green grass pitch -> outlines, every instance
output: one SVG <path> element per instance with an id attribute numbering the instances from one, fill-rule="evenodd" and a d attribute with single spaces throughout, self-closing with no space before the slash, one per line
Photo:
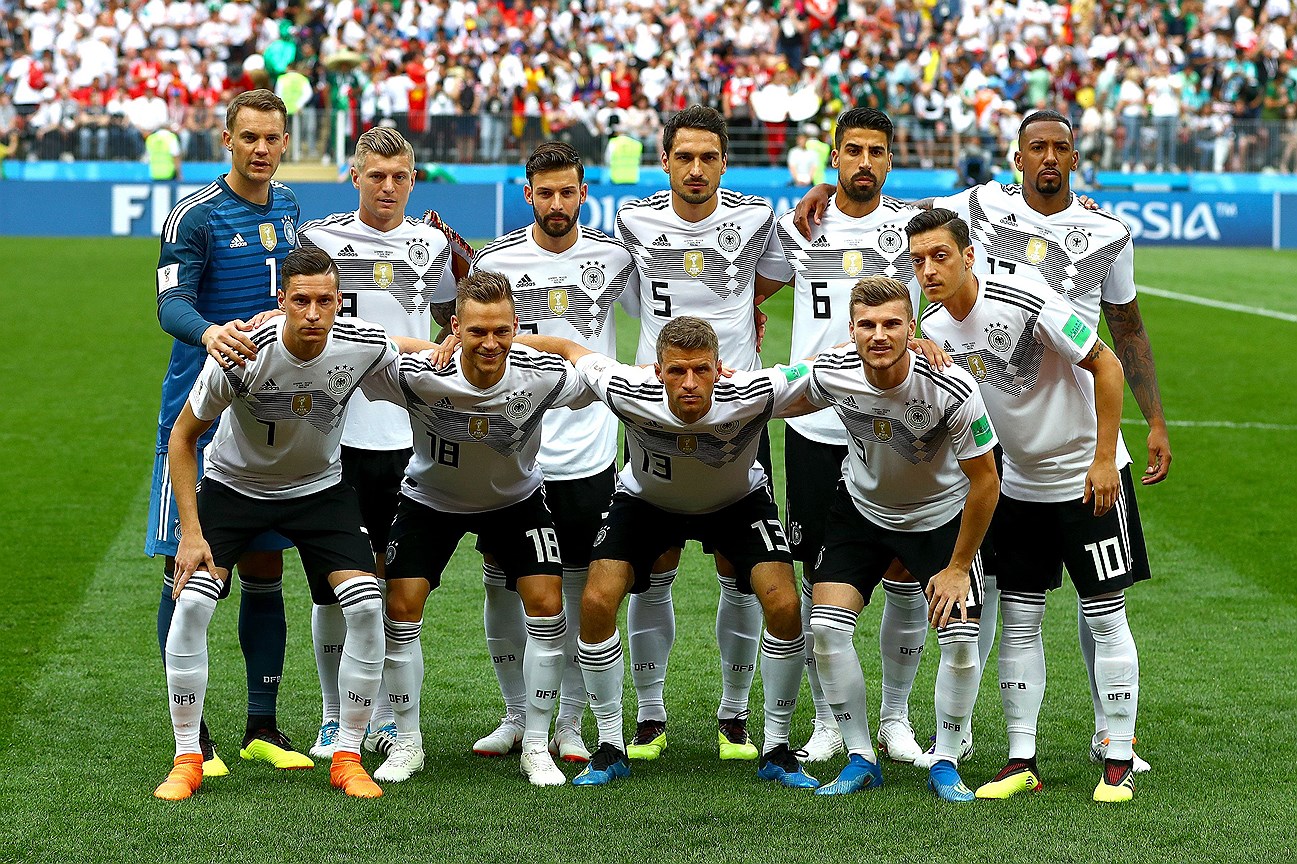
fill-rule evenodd
<path id="1" fill-rule="evenodd" d="M 886 765 L 887 786 L 877 792 L 828 801 L 758 782 L 751 764 L 716 761 L 714 714 L 720 684 L 714 640 L 715 580 L 695 545 L 676 584 L 679 633 L 668 683 L 672 746 L 657 764 L 635 765 L 631 779 L 606 790 L 531 789 L 512 759 L 475 759 L 468 748 L 499 716 L 498 696 L 482 639 L 480 570 L 466 544 L 428 606 L 423 728 L 430 765 L 377 802 L 353 801 L 329 790 L 326 769 L 282 775 L 236 757 L 244 707 L 243 669 L 235 637 L 236 603 L 223 604 L 213 624 L 209 720 L 232 772 L 178 807 L 150 797 L 171 762 L 172 748 L 154 621 L 162 566 L 141 553 L 159 383 L 169 345 L 156 324 L 151 289 L 156 241 L 0 239 L 0 363 L 4 396 L 0 450 L 0 803 L 0 861 L 297 862 L 566 861 L 1213 861 L 1288 860 L 1297 854 L 1293 717 L 1297 715 L 1293 638 L 1297 617 L 1293 513 L 1297 506 L 1296 322 L 1146 295 L 1140 301 L 1154 339 L 1175 457 L 1171 478 L 1139 496 L 1156 578 L 1130 592 L 1129 608 L 1143 668 L 1138 750 L 1154 765 L 1130 807 L 1099 807 L 1088 799 L 1099 774 L 1086 758 L 1092 713 L 1075 637 L 1075 594 L 1068 588 L 1052 594 L 1045 627 L 1050 676 L 1039 741 L 1045 792 L 1028 800 L 945 807 L 925 793 L 921 771 Z M 1142 248 L 1137 251 L 1137 280 L 1144 285 L 1294 315 L 1294 253 Z M 309 640 L 308 596 L 295 559 L 288 579 L 289 657 L 281 703 L 281 723 L 303 748 L 313 739 L 320 705 Z M 1005 736 L 992 672 L 975 713 L 977 753 L 962 769 L 971 786 L 988 779 L 1003 763 Z M 771 301 L 766 362 L 787 359 L 789 292 Z M 874 706 L 878 698 L 876 606 L 863 614 L 858 639 Z M 934 659 L 924 662 L 911 707 L 919 735 L 930 733 Z M 799 744 L 811 729 L 806 689 L 793 726 Z M 1143 427 L 1134 421 L 1124 429 L 1139 462 Z M 1139 418 L 1128 396 L 1125 417 Z"/>

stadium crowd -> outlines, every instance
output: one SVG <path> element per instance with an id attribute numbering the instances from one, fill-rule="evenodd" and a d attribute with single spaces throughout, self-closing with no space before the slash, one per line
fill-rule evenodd
<path id="1" fill-rule="evenodd" d="M 517 161 L 545 137 L 567 140 L 587 157 L 596 156 L 613 125 L 645 142 L 646 159 L 654 159 L 663 118 L 691 103 L 721 108 L 731 127 L 733 163 L 782 165 L 797 133 L 823 134 L 843 107 L 876 106 L 897 119 L 897 166 L 952 166 L 973 152 L 1001 163 L 1025 112 L 1050 106 L 1071 116 L 1089 170 L 1297 170 L 1297 22 L 1291 0 L 1129 0 L 1060 2 L 991 0 L 694 0 L 687 4 L 652 0 L 480 0 L 192 2 L 181 0 L 0 0 L 0 157 L 42 159 L 139 159 L 145 134 L 167 124 L 179 135 L 186 160 L 217 160 L 223 107 L 235 94 L 261 85 L 277 89 L 295 116 L 293 158 L 331 158 L 333 135 L 353 136 L 375 124 L 395 125 L 415 142 L 421 158 L 465 162 Z"/>

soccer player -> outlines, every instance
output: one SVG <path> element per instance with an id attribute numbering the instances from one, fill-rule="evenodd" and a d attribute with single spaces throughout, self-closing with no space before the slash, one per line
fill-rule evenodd
<path id="1" fill-rule="evenodd" d="M 526 707 L 520 766 L 533 785 L 561 785 L 567 781 L 548 751 L 548 734 L 563 672 L 567 639 L 562 590 L 562 559 L 536 456 L 541 446 L 541 418 L 550 408 L 584 408 L 594 397 L 570 365 L 513 342 L 518 322 L 507 278 L 484 270 L 468 277 L 459 284 L 452 329 L 461 342 L 449 365 L 438 370 L 427 357 L 405 358 L 366 388 L 368 396 L 398 403 L 408 410 L 415 433 L 414 455 L 407 467 L 386 552 L 388 650 L 384 678 L 401 733 L 418 729 L 423 660 L 419 636 L 424 606 L 464 533 L 475 533 L 488 566 L 500 570 L 506 587 L 520 596 L 525 611 L 526 643 L 522 651 Z"/>
<path id="2" fill-rule="evenodd" d="M 361 739 L 380 681 L 383 657 L 382 602 L 354 490 L 342 481 L 339 460 L 343 417 L 348 399 L 368 373 L 396 361 L 396 350 L 382 329 L 361 320 L 334 323 L 339 304 L 338 273 L 329 257 L 319 250 L 295 250 L 283 262 L 278 300 L 286 315 L 263 324 L 247 335 L 258 354 L 242 366 L 208 358 L 173 426 L 168 457 L 181 524 L 173 591 L 176 607 L 165 650 L 169 701 L 177 749 L 171 773 L 155 791 L 156 798 L 184 800 L 199 788 L 203 776 L 199 731 L 208 678 L 207 630 L 219 599 L 227 594 L 230 569 L 254 539 L 268 530 L 276 530 L 297 544 L 315 601 L 341 603 L 347 626 L 339 675 L 342 706 L 339 737 L 330 772 L 331 784 L 354 797 L 378 797 L 383 793 L 359 765 Z M 210 445 L 207 471 L 198 490 L 197 448 L 202 437 L 225 411 L 229 411 Z"/>
<path id="3" fill-rule="evenodd" d="M 655 362 L 658 333 L 669 320 L 685 314 L 708 320 L 718 334 L 721 357 L 729 369 L 750 370 L 758 367 L 755 289 L 767 283 L 756 275 L 758 260 L 767 255 L 776 264 L 780 249 L 770 242 L 774 223 L 773 211 L 764 199 L 719 188 L 727 162 L 728 135 L 724 118 L 712 108 L 695 105 L 673 115 L 664 126 L 661 161 L 671 188 L 621 206 L 616 219 L 616 234 L 632 252 L 638 269 L 641 324 L 637 363 Z M 654 567 L 647 590 L 632 597 L 627 614 L 633 675 L 639 704 L 637 730 L 629 749 L 631 758 L 655 759 L 666 746 L 666 711 L 662 693 L 676 627 L 670 589 L 677 572 L 680 551 L 672 549 Z M 720 556 L 715 563 L 721 590 L 715 626 L 721 659 L 722 693 L 718 710 L 718 750 L 721 759 L 756 759 L 759 755 L 746 730 L 749 697 L 760 640 L 761 608 L 755 597 L 739 589 L 735 569 Z M 767 433 L 762 429 L 759 458 L 769 475 L 771 463 Z"/>
<path id="4" fill-rule="evenodd" d="M 953 345 L 953 358 L 978 381 L 1004 450 L 1003 493 L 995 516 L 1003 624 L 999 657 L 1000 689 L 1008 729 L 1009 762 L 995 779 L 976 790 L 979 798 L 1001 798 L 1042 788 L 1036 760 L 1036 728 L 1046 680 L 1041 626 L 1047 590 L 1059 587 L 1064 564 L 1080 596 L 1080 606 L 1096 642 L 1096 673 L 1109 736 L 1104 773 L 1094 793 L 1095 801 L 1126 801 L 1133 796 L 1133 736 L 1138 700 L 1138 656 L 1125 614 L 1123 592 L 1148 567 L 1137 520 L 1127 524 L 1121 497 L 1134 494 L 1129 459 L 1117 446 L 1124 382 L 1120 363 L 1063 298 L 1032 280 L 1004 274 L 973 276 L 975 256 L 966 223 L 950 210 L 936 208 L 914 218 L 907 227 L 914 269 L 930 302 L 921 319 L 926 333 Z"/>
<path id="5" fill-rule="evenodd" d="M 287 146 L 286 109 L 282 100 L 267 90 L 254 90 L 237 95 L 227 108 L 223 143 L 231 155 L 231 171 L 176 204 L 163 226 L 157 275 L 158 318 L 163 329 L 175 339 L 163 383 L 145 553 L 166 556 L 157 623 L 159 646 L 164 651 L 174 611 L 174 572 L 180 520 L 167 458 L 171 430 L 207 355 L 227 366 L 238 366 L 257 354 L 244 322 L 274 307 L 284 259 L 295 246 L 299 209 L 291 189 L 272 180 Z M 307 768 L 313 763 L 294 749 L 275 721 L 278 690 L 283 671 L 286 631 L 281 585 L 283 537 L 268 535 L 251 542 L 238 564 L 240 587 L 239 636 L 245 659 L 248 687 L 248 719 L 240 755 L 282 768 Z M 228 774 L 203 723 L 200 732 L 206 777 Z M 199 442 L 201 452 L 215 432 L 215 426 Z"/>
<path id="6" fill-rule="evenodd" d="M 624 245 L 594 228 L 580 226 L 580 210 L 588 195 L 581 156 L 566 142 L 545 142 L 528 158 L 523 193 L 534 214 L 534 223 L 506 234 L 481 249 L 472 271 L 495 271 L 509 278 L 522 332 L 566 337 L 600 353 L 616 356 L 614 303 L 636 297 L 639 282 L 636 267 Z M 586 696 L 576 653 L 580 609 L 594 537 L 613 492 L 617 443 L 617 421 L 605 405 L 597 402 L 579 410 L 549 412 L 543 417 L 538 461 L 545 479 L 546 501 L 553 514 L 563 561 L 563 587 L 568 643 L 551 752 L 568 762 L 587 762 L 590 755 L 579 732 Z M 495 566 L 485 566 L 484 620 L 487 644 L 505 704 L 505 714 L 498 728 L 475 743 L 472 752 L 488 756 L 505 755 L 521 743 L 526 714 L 522 661 L 526 633 L 523 609 L 516 594 L 505 587 L 503 573 Z"/>
<path id="7" fill-rule="evenodd" d="M 940 371 L 906 349 L 917 325 L 907 287 L 893 278 L 878 276 L 861 279 L 852 291 L 850 303 L 852 346 L 820 353 L 811 367 L 809 402 L 834 409 L 851 437 L 845 476 L 827 516 L 823 547 L 813 577 L 811 624 L 821 684 L 837 719 L 850 757 L 836 780 L 817 789 L 817 795 L 845 794 L 880 787 L 883 779 L 870 739 L 863 673 L 853 642 L 857 619 L 873 590 L 897 559 L 919 581 L 928 600 L 928 619 L 937 632 L 941 655 L 934 696 L 937 725 L 934 760 L 929 771 L 929 787 L 943 800 L 965 803 L 974 799 L 957 772 L 963 730 L 971 716 L 978 683 L 977 642 L 981 592 L 979 548 L 995 508 L 999 483 L 992 450 L 997 440 L 973 378 L 956 368 Z"/>
<path id="8" fill-rule="evenodd" d="M 629 455 L 611 505 L 596 536 L 581 618 L 580 662 L 599 732 L 599 746 L 574 785 L 603 785 L 630 774 L 622 728 L 623 656 L 615 618 L 624 597 L 649 589 L 652 566 L 665 550 L 682 547 L 687 539 L 700 539 L 733 565 L 735 590 L 755 597 L 766 617 L 766 631 L 760 642 L 765 702 L 765 731 L 757 776 L 797 788 L 812 788 L 819 783 L 803 771 L 787 740 L 802 673 L 804 651 L 790 556 L 764 467 L 756 459 L 762 430 L 772 416 L 813 410 L 804 400 L 806 366 L 735 373 L 731 379 L 720 379 L 719 340 L 708 322 L 681 315 L 659 329 L 654 368 L 628 366 L 569 341 L 551 337 L 527 337 L 527 342 L 560 354 L 571 361 L 625 426 Z"/>
<path id="9" fill-rule="evenodd" d="M 916 202 L 920 206 L 953 209 L 969 226 L 972 239 L 982 247 L 976 265 L 979 275 L 1014 275 L 1033 279 L 1064 297 L 1086 326 L 1097 333 L 1101 313 L 1107 323 L 1129 387 L 1150 429 L 1147 438 L 1147 465 L 1141 480 L 1143 485 L 1157 484 L 1167 477 L 1172 458 L 1151 344 L 1139 309 L 1133 272 L 1133 246 L 1127 226 L 1111 214 L 1085 206 L 1070 190 L 1070 178 L 1078 163 L 1071 124 L 1065 116 L 1050 109 L 1031 113 L 1020 124 L 1015 165 L 1023 176 L 1022 185 L 1004 185 L 995 180 L 953 195 Z M 1099 695 L 1094 663 L 1095 643 L 1082 610 L 1078 609 L 1078 634 L 1090 681 L 1095 730 L 1090 749 L 1092 761 L 1103 762 L 1106 745 L 1106 714 Z M 984 667 L 994 642 L 997 587 L 992 577 L 986 585 L 987 606 L 980 653 Z M 798 204 L 799 226 L 808 227 L 816 198 L 823 199 L 826 187 L 818 187 Z M 1135 495 L 1122 496 L 1128 521 L 1138 516 Z M 1147 762 L 1135 755 L 1135 772 L 1150 770 Z M 1126 447 L 1119 436 L 1119 451 Z"/>
<path id="10" fill-rule="evenodd" d="M 415 180 L 414 151 L 394 128 L 376 127 L 359 136 L 349 175 L 360 197 L 357 209 L 305 223 L 299 232 L 303 248 L 321 248 L 333 259 L 341 275 L 341 316 L 358 316 L 383 326 L 388 333 L 428 340 L 434 323 L 448 326 L 455 294 L 451 243 L 442 231 L 405 214 Z M 368 400 L 362 393 L 354 397 L 344 424 L 342 443 L 342 478 L 357 491 L 378 578 L 383 580 L 385 551 L 401 480 L 412 452 L 413 440 L 406 412 L 397 406 Z M 321 725 L 310 755 L 325 759 L 331 755 L 339 728 L 338 677 L 339 648 L 345 635 L 345 620 L 338 604 L 313 606 L 312 630 L 323 701 Z M 382 691 L 363 746 L 388 756 L 374 776 L 380 782 L 403 782 L 424 765 L 424 754 L 418 729 L 398 730 L 388 695 Z"/>
<path id="11" fill-rule="evenodd" d="M 778 219 L 774 235 L 785 260 L 759 274 L 781 284 L 795 279 L 791 357 L 811 357 L 841 342 L 850 320 L 850 292 L 861 277 L 880 275 L 905 279 L 912 276 L 903 226 L 920 211 L 882 193 L 891 166 L 892 122 L 886 114 L 871 108 L 856 108 L 843 112 L 837 120 L 832 164 L 838 171 L 838 183 L 822 219 L 808 240 L 796 232 L 792 210 Z M 849 435 L 834 411 L 824 410 L 787 421 L 784 448 L 788 531 L 793 558 L 802 563 L 802 618 L 807 647 L 807 671 L 816 714 L 811 737 L 799 753 L 806 763 L 824 761 L 843 750 L 843 739 L 820 686 L 810 622 L 814 565 L 823 541 L 824 524 L 847 456 Z M 895 761 L 911 763 L 924 752 L 915 739 L 908 715 L 908 699 L 927 636 L 927 605 L 920 586 L 898 566 L 882 579 L 885 600 L 879 634 L 882 663 L 882 700 L 878 737 L 879 749 Z M 918 284 L 909 278 L 912 304 L 919 301 Z"/>

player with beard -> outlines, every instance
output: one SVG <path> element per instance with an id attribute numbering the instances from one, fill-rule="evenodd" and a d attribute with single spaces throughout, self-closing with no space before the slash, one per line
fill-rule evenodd
<path id="1" fill-rule="evenodd" d="M 616 355 L 614 303 L 635 299 L 639 290 L 637 269 L 623 243 L 593 228 L 580 225 L 580 212 L 588 194 L 581 157 L 569 144 L 554 141 L 539 145 L 527 160 L 524 195 L 534 214 L 534 224 L 512 231 L 482 248 L 472 270 L 502 272 L 511 282 L 521 332 L 563 337 L 604 355 Z M 548 412 L 542 421 L 541 446 L 537 459 L 545 478 L 546 501 L 553 514 L 563 561 L 563 589 L 568 641 L 551 753 L 568 762 L 585 762 L 590 757 L 579 732 L 586 696 L 576 655 L 580 611 L 594 537 L 613 492 L 617 443 L 617 420 L 603 403 L 595 403 L 581 409 Z M 523 606 L 516 593 L 506 589 L 500 568 L 490 561 L 484 563 L 484 620 L 487 644 L 506 709 L 499 727 L 473 744 L 473 752 L 485 756 L 503 755 L 520 745 L 526 721 L 526 693 L 523 684 L 523 649 L 527 638 Z"/>
<path id="2" fill-rule="evenodd" d="M 727 165 L 728 135 L 724 118 L 715 109 L 694 105 L 672 116 L 663 129 L 662 166 L 671 188 L 621 206 L 616 219 L 617 235 L 632 252 L 638 271 L 641 324 L 637 363 L 655 363 L 658 334 L 672 318 L 691 315 L 710 322 L 719 339 L 721 357 L 728 368 L 747 371 L 758 367 L 756 287 L 779 287 L 757 275 L 758 260 L 770 255 L 770 266 L 779 265 L 779 247 L 771 242 L 775 215 L 765 200 L 719 187 Z M 627 612 L 632 673 L 639 704 L 636 735 L 626 750 L 632 759 L 656 759 L 666 747 L 666 711 L 663 694 L 668 658 L 676 633 L 670 586 L 677 573 L 680 550 L 671 549 L 656 562 L 646 590 L 633 596 Z M 715 558 L 720 592 L 715 631 L 721 656 L 722 695 L 717 709 L 719 758 L 754 760 L 760 755 L 746 731 L 749 697 L 760 642 L 761 608 L 756 598 L 738 589 L 734 568 L 721 557 Z M 769 436 L 763 429 L 757 457 L 770 477 Z"/>
<path id="3" fill-rule="evenodd" d="M 808 240 L 796 232 L 792 210 L 780 217 L 775 230 L 784 260 L 760 274 L 782 284 L 792 280 L 795 287 L 791 357 L 814 356 L 840 342 L 850 320 L 850 297 L 856 283 L 866 276 L 886 276 L 908 280 L 912 305 L 918 305 L 919 289 L 912 276 L 903 226 L 921 211 L 882 193 L 891 165 L 892 122 L 886 114 L 871 108 L 856 108 L 843 112 L 836 125 L 832 166 L 838 170 L 838 184 L 823 218 Z M 844 749 L 838 725 L 820 687 L 810 623 L 814 563 L 823 544 L 824 525 L 848 453 L 849 435 L 834 411 L 824 410 L 787 421 L 784 449 L 788 530 L 794 560 L 802 562 L 802 618 L 807 647 L 807 671 L 816 711 L 813 734 L 799 753 L 806 762 L 823 762 Z M 879 634 L 882 663 L 882 700 L 878 738 L 880 749 L 894 761 L 912 762 L 924 752 L 915 739 L 908 715 L 908 700 L 926 638 L 928 614 L 920 585 L 897 564 L 882 580 L 885 600 Z"/>
<path id="4" fill-rule="evenodd" d="M 1133 245 L 1127 225 L 1070 190 L 1070 179 L 1080 160 L 1069 119 L 1057 111 L 1045 110 L 1031 113 L 1020 123 L 1015 164 L 1024 177 L 1021 185 L 991 181 L 956 194 L 917 202 L 921 208 L 940 207 L 953 210 L 968 224 L 973 241 L 980 247 L 975 264 L 977 275 L 1008 275 L 1031 279 L 1064 297 L 1086 326 L 1097 333 L 1101 314 L 1112 336 L 1113 349 L 1124 369 L 1127 383 L 1149 427 L 1146 466 L 1140 482 L 1147 487 L 1167 478 L 1172 457 L 1151 343 L 1140 312 L 1133 272 Z M 1078 608 L 1078 634 L 1090 682 L 1095 731 L 1089 748 L 1092 761 L 1102 762 L 1106 756 L 1107 722 L 1095 675 L 1095 642 L 1082 611 Z M 807 235 L 834 187 L 820 186 L 805 195 L 797 208 L 797 230 Z M 994 645 L 997 590 L 993 574 L 988 574 L 980 656 L 984 666 Z M 1139 520 L 1134 493 L 1123 497 L 1129 523 Z M 1131 461 L 1123 440 L 1118 441 L 1119 464 Z M 1149 763 L 1134 755 L 1135 773 L 1149 770 Z"/>

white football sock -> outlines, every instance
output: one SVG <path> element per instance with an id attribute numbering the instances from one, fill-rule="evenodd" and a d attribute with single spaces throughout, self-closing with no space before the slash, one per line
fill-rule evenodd
<path id="1" fill-rule="evenodd" d="M 176 744 L 176 755 L 200 753 L 199 738 L 209 671 L 207 633 L 221 590 L 221 583 L 206 570 L 193 573 L 176 602 L 164 654 L 171 715 Z"/>
<path id="2" fill-rule="evenodd" d="M 1095 640 L 1087 622 L 1082 604 L 1078 603 L 1077 609 L 1078 627 L 1078 640 L 1089 683 L 1093 709 L 1095 734 L 1102 738 L 1107 736 L 1107 717 L 1098 689 L 1095 673 Z"/>
<path id="3" fill-rule="evenodd" d="M 589 695 L 591 710 L 597 720 L 599 744 L 611 744 L 624 752 L 625 746 L 622 722 L 622 691 L 625 672 L 620 633 L 614 629 L 612 636 L 600 643 L 590 644 L 578 639 L 580 661 L 586 690 Z"/>
<path id="4" fill-rule="evenodd" d="M 719 649 L 722 678 L 722 694 L 717 713 L 718 719 L 737 717 L 748 711 L 750 695 L 759 650 L 763 615 L 759 600 L 754 594 L 743 594 L 738 591 L 736 580 L 716 574 L 721 587 L 716 620 L 716 633 Z"/>
<path id="5" fill-rule="evenodd" d="M 823 724 L 835 726 L 833 711 L 824 695 L 814 654 L 814 636 L 810 623 L 812 608 L 812 584 L 806 573 L 808 565 L 804 565 L 802 581 L 801 616 L 803 635 L 805 646 L 805 664 L 809 688 L 815 711 L 815 718 Z"/>
<path id="6" fill-rule="evenodd" d="M 556 722 L 556 726 L 570 725 L 580 729 L 583 712 L 587 702 L 583 679 L 578 660 L 577 642 L 579 635 L 581 602 L 588 579 L 588 569 L 565 569 L 562 578 L 562 590 L 564 601 L 564 613 L 566 617 L 566 639 L 564 647 L 564 664 Z"/>
<path id="7" fill-rule="evenodd" d="M 765 631 L 761 641 L 761 671 L 764 695 L 764 719 L 763 754 L 782 744 L 786 746 L 789 742 L 789 730 L 796 703 L 804 666 L 805 647 L 803 638 L 800 634 L 793 640 L 781 640 Z"/>
<path id="8" fill-rule="evenodd" d="M 1009 745 L 1008 753 L 1009 759 L 1030 759 L 1036 756 L 1037 725 L 1046 685 L 1046 668 L 1041 627 L 1045 608 L 1045 595 L 1002 592 L 1000 597 L 1001 607 L 1001 634 L 999 658 L 999 680 Z"/>
<path id="9" fill-rule="evenodd" d="M 934 706 L 937 720 L 936 731 L 935 755 L 937 759 L 948 759 L 957 765 L 963 737 L 966 733 L 977 695 L 979 677 L 978 636 L 978 622 L 953 622 L 938 631 L 940 658 L 934 693 Z"/>
<path id="10" fill-rule="evenodd" d="M 529 745 L 546 746 L 564 669 L 567 628 L 565 615 L 561 610 L 556 616 L 526 617 L 527 640 L 523 665 L 527 699 L 526 721 L 523 740 L 524 751 Z"/>
<path id="11" fill-rule="evenodd" d="M 1000 593 L 996 575 L 990 572 L 983 572 L 983 595 L 979 634 L 979 683 L 981 672 L 984 672 L 995 643 L 998 622 Z"/>
<path id="12" fill-rule="evenodd" d="M 328 605 L 313 604 L 311 620 L 312 639 L 322 698 L 322 724 L 329 721 L 337 721 L 339 716 L 338 689 L 338 667 L 346 631 L 345 621 L 340 605 L 335 603 Z"/>
<path id="13" fill-rule="evenodd" d="M 386 691 L 389 710 L 393 712 L 399 739 L 408 740 L 420 734 L 420 713 L 421 689 L 424 677 L 424 661 L 420 637 L 422 620 L 414 622 L 395 621 L 384 615 L 384 628 L 386 640 L 386 653 L 383 674 L 383 691 Z"/>
<path id="14" fill-rule="evenodd" d="M 677 568 L 668 571 L 650 574 L 650 587 L 640 594 L 633 594 L 629 597 L 627 616 L 628 644 L 632 669 L 632 677 L 637 697 L 637 721 L 658 720 L 663 722 L 667 720 L 664 698 L 664 688 L 668 659 L 676 637 L 676 625 L 672 597 L 672 584 L 677 574 Z"/>
<path id="15" fill-rule="evenodd" d="M 831 705 L 848 753 L 862 755 L 871 761 L 877 761 L 871 738 L 867 712 L 866 688 L 863 673 L 853 640 L 858 613 L 845 608 L 816 603 L 811 614 L 811 627 L 814 632 L 816 660 L 825 697 Z"/>
<path id="16" fill-rule="evenodd" d="M 527 638 L 523 605 L 517 594 L 505 588 L 505 574 L 500 568 L 483 564 L 483 577 L 485 592 L 483 621 L 487 645 L 507 714 L 525 715 L 527 698 L 523 670 L 523 659 Z"/>
<path id="17" fill-rule="evenodd" d="M 335 589 L 346 623 L 346 636 L 339 665 L 340 723 L 337 750 L 359 754 L 366 724 L 371 715 L 382 678 L 386 645 L 383 628 L 383 603 L 377 580 L 373 575 L 362 575 L 343 580 Z"/>
<path id="18" fill-rule="evenodd" d="M 1095 642 L 1095 676 L 1105 709 L 1108 743 L 1107 758 L 1120 761 L 1133 759 L 1133 741 L 1139 694 L 1139 672 L 1138 655 L 1126 614 L 1123 595 L 1082 600 L 1081 604 Z"/>
<path id="19" fill-rule="evenodd" d="M 908 719 L 908 701 L 920 663 L 928 629 L 927 602 L 921 585 L 916 582 L 901 582 L 884 579 L 882 583 L 885 597 L 879 632 L 879 640 L 881 663 L 881 696 L 880 722 Z"/>

